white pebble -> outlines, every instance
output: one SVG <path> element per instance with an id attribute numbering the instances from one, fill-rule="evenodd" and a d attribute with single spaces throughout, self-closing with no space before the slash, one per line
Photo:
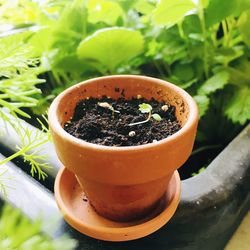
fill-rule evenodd
<path id="1" fill-rule="evenodd" d="M 160 108 L 165 112 L 169 109 L 168 105 L 164 105 Z"/>
<path id="2" fill-rule="evenodd" d="M 130 131 L 128 135 L 131 137 L 134 137 L 136 135 L 135 131 Z"/>

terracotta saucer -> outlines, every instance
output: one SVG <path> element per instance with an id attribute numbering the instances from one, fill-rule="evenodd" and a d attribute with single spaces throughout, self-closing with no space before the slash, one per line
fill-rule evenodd
<path id="1" fill-rule="evenodd" d="M 153 233 L 167 223 L 173 215 L 178 205 L 180 197 L 181 184 L 179 175 L 177 171 L 175 171 L 173 176 L 170 181 L 168 189 L 165 196 L 161 200 L 155 210 L 144 219 L 131 222 L 115 222 L 104 218 L 97 214 L 93 208 L 90 205 L 79 185 L 74 174 L 69 171 L 65 168 L 62 168 L 57 175 L 55 183 L 55 197 L 58 205 L 63 214 L 65 220 L 75 229 L 84 234 L 97 239 L 109 241 L 125 241 L 137 239 Z"/>

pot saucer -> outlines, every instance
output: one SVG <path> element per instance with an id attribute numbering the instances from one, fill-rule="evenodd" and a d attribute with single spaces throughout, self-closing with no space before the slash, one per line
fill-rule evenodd
<path id="1" fill-rule="evenodd" d="M 125 241 L 137 239 L 148 235 L 156 231 L 168 222 L 173 215 L 178 205 L 180 198 L 181 183 L 178 171 L 175 171 L 169 183 L 169 187 L 166 193 L 157 206 L 148 216 L 140 220 L 129 222 L 117 222 L 106 219 L 96 213 L 89 203 L 79 185 L 74 174 L 69 171 L 65 168 L 62 168 L 57 175 L 55 183 L 55 197 L 58 205 L 63 214 L 65 220 L 75 229 L 84 234 L 97 239 L 109 241 Z"/>

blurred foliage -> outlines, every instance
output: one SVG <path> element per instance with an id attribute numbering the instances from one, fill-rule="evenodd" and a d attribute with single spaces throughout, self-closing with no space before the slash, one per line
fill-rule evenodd
<path id="1" fill-rule="evenodd" d="M 47 236 L 41 232 L 42 227 L 41 225 L 41 221 L 37 220 L 32 222 L 19 211 L 18 209 L 10 207 L 9 205 L 5 205 L 2 209 L 0 216 L 0 249 L 9 250 L 46 250 L 71 250 L 75 249 L 76 245 L 75 241 L 65 236 L 56 239 L 52 239 Z"/>

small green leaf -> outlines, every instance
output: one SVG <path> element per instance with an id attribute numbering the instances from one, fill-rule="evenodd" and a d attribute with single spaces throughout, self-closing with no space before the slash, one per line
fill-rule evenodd
<path id="1" fill-rule="evenodd" d="M 228 83 L 229 77 L 229 73 L 225 71 L 220 71 L 222 72 L 217 73 L 206 81 L 198 90 L 198 94 L 201 95 L 207 95 L 212 93 L 219 89 L 221 89 Z"/>
<path id="2" fill-rule="evenodd" d="M 204 170 L 205 172 L 206 167 L 201 167 L 203 168 L 200 168 L 198 172 L 195 172 L 190 175 L 195 176 L 203 172 Z"/>
<path id="3" fill-rule="evenodd" d="M 141 112 L 142 113 L 150 113 L 152 110 L 152 106 L 149 104 L 143 103 L 139 105 L 139 109 Z"/>
<path id="4" fill-rule="evenodd" d="M 170 0 L 161 0 L 157 7 L 156 8 L 153 14 L 153 20 L 155 24 L 160 25 L 172 26 L 179 22 L 183 20 L 183 19 L 191 10 L 195 9 L 196 5 L 194 4 L 192 0 L 174 0 L 176 1 Z"/>
<path id="5" fill-rule="evenodd" d="M 209 107 L 209 104 L 210 102 L 208 97 L 204 95 L 197 95 L 193 97 L 197 104 L 199 109 L 199 115 L 200 117 L 204 116 Z"/>
<path id="6" fill-rule="evenodd" d="M 88 20 L 90 23 L 94 23 L 103 22 L 110 25 L 115 25 L 117 21 L 118 18 L 124 15 L 123 9 L 121 7 L 118 3 L 112 1 L 102 0 L 90 0 L 87 5 L 88 11 Z"/>
<path id="7" fill-rule="evenodd" d="M 228 118 L 232 120 L 235 123 L 239 122 L 242 126 L 243 125 L 249 120 L 250 120 L 250 89 L 248 86 L 244 86 L 240 88 L 235 88 L 235 91 L 232 97 L 228 101 L 225 112 Z"/>
<path id="8" fill-rule="evenodd" d="M 144 43 L 144 39 L 140 32 L 131 29 L 125 28 L 114 27 L 108 28 L 101 29 L 97 31 L 93 34 L 82 41 L 78 47 L 77 52 L 79 58 L 87 61 L 93 61 L 100 65 L 101 67 L 110 71 L 114 71 L 120 64 L 125 62 L 141 53 L 143 51 Z"/>
<path id="9" fill-rule="evenodd" d="M 158 114 L 156 113 L 151 116 L 154 118 L 157 122 L 158 120 L 158 122 L 162 120 L 161 116 Z"/>
<path id="10" fill-rule="evenodd" d="M 248 11 L 243 12 L 238 21 L 238 26 L 244 42 L 250 47 L 250 27 L 249 29 L 250 25 L 250 10 L 246 10 Z"/>

